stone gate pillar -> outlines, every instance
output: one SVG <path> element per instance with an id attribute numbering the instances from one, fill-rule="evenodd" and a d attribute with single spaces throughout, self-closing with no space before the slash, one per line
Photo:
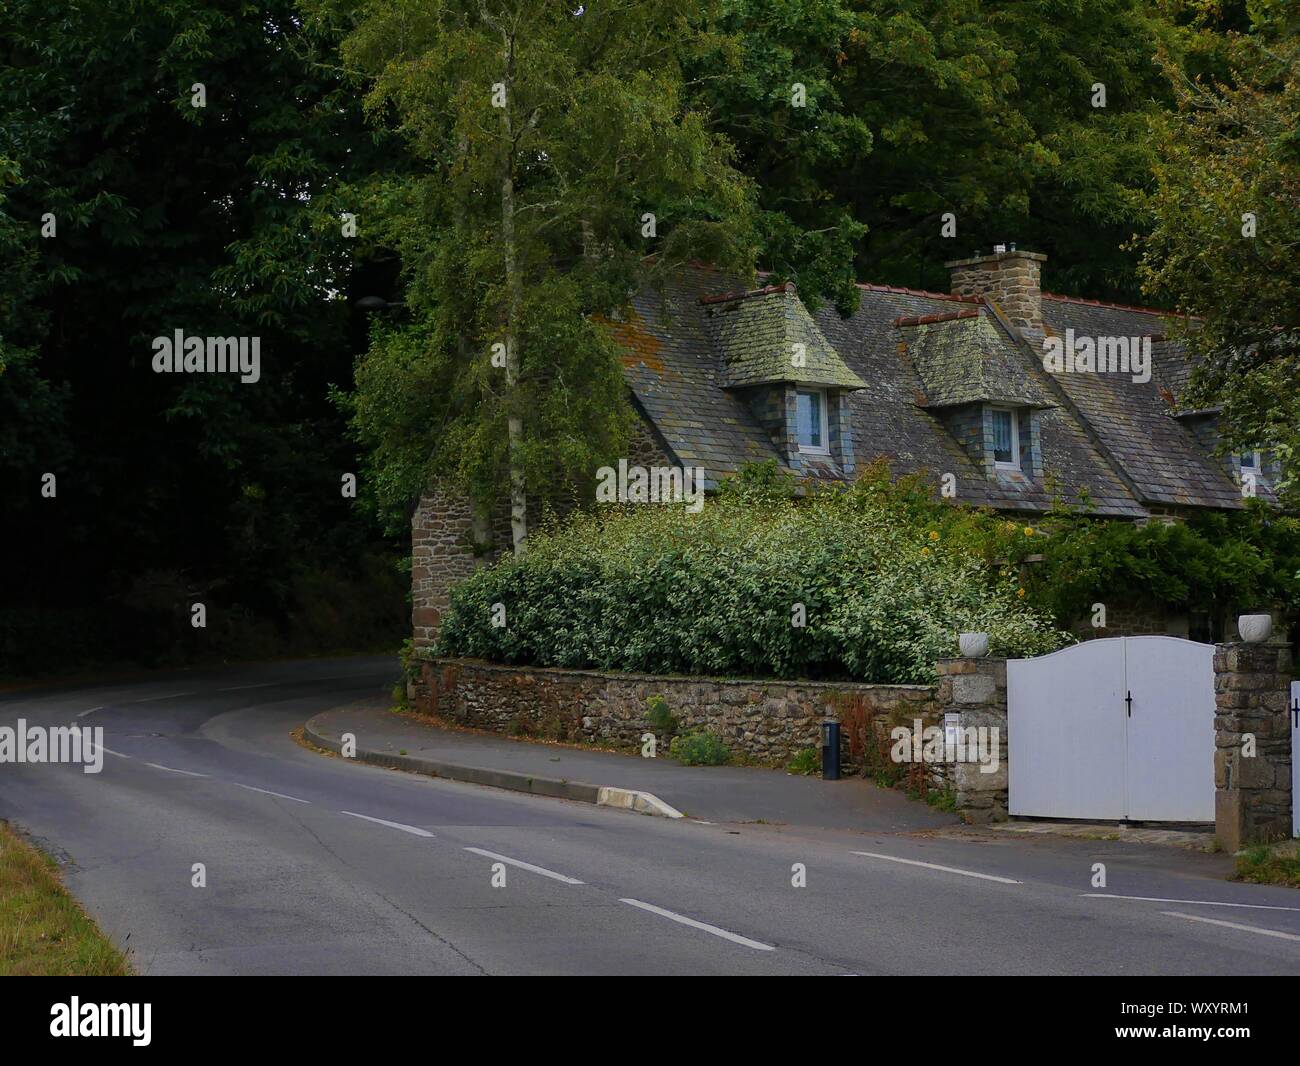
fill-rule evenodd
<path id="1" fill-rule="evenodd" d="M 1289 690 L 1291 678 L 1291 652 L 1286 644 L 1232 642 L 1217 645 L 1214 661 L 1216 710 L 1215 731 L 1216 838 L 1225 850 L 1233 853 L 1248 845 L 1287 838 L 1291 836 L 1292 796 Z M 1254 738 L 1254 755 L 1247 754 L 1249 738 Z"/>
<path id="2" fill-rule="evenodd" d="M 996 729 L 999 744 L 997 769 L 986 774 L 977 762 L 950 762 L 946 768 L 949 783 L 956 793 L 957 808 L 966 822 L 976 824 L 1008 820 L 1007 722 L 1007 661 L 1001 658 L 963 657 L 937 660 L 935 666 L 938 677 L 937 700 L 941 725 L 946 715 L 956 713 L 961 729 Z"/>

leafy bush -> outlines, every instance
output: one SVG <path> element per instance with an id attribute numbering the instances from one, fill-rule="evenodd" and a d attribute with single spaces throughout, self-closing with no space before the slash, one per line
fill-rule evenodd
<path id="1" fill-rule="evenodd" d="M 1067 516 L 1048 523 L 1049 535 L 1039 547 L 1046 554 L 1042 565 L 1032 569 L 1028 587 L 1030 598 L 1066 624 L 1087 615 L 1094 601 L 1111 602 L 1127 599 L 1185 610 L 1204 611 L 1219 618 L 1236 611 L 1281 607 L 1294 610 L 1300 603 L 1300 519 L 1280 513 L 1255 499 L 1240 511 L 1195 513 L 1184 522 L 1168 524 L 1154 522 L 1144 525 Z"/>
<path id="2" fill-rule="evenodd" d="M 1049 616 L 1029 605 L 1013 571 L 989 566 L 988 555 L 1012 535 L 997 522 L 976 538 L 946 540 L 935 518 L 952 512 L 956 527 L 971 520 L 947 506 L 938 513 L 919 489 L 872 475 L 850 488 L 790 501 L 763 484 L 758 492 L 725 492 L 694 515 L 676 506 L 633 507 L 585 513 L 531 536 L 528 554 L 477 571 L 453 590 L 440 635 L 439 652 L 519 664 L 673 674 L 862 679 L 882 683 L 931 683 L 934 659 L 955 654 L 957 631 L 987 631 L 993 655 L 1033 656 L 1059 647 L 1067 638 L 1052 627 Z M 495 603 L 505 604 L 506 626 L 492 626 Z M 803 604 L 805 625 L 795 625 L 795 604 Z"/>
<path id="3" fill-rule="evenodd" d="M 657 735 L 671 738 L 676 735 L 680 724 L 678 719 L 669 711 L 666 699 L 660 695 L 655 695 L 648 699 L 647 721 L 652 731 Z"/>
<path id="4" fill-rule="evenodd" d="M 685 765 L 701 765 L 710 766 L 723 765 L 731 760 L 731 752 L 723 739 L 713 732 L 702 730 L 674 738 L 670 745 L 670 755 Z"/>

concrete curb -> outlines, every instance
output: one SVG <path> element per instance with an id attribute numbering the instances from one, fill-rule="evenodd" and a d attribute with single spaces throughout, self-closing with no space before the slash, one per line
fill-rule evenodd
<path id="1" fill-rule="evenodd" d="M 643 814 L 672 818 L 683 818 L 682 813 L 648 792 L 596 785 L 564 779 L 541 777 L 518 772 L 477 767 L 420 757 L 368 750 L 358 746 L 354 755 L 348 758 L 363 763 L 424 774 L 445 779 L 630 810 Z M 317 731 L 311 719 L 304 726 L 303 737 L 315 746 L 341 755 L 342 743 Z"/>
<path id="2" fill-rule="evenodd" d="M 648 792 L 611 787 L 600 787 L 597 804 L 633 810 L 645 814 L 671 818 L 683 818 L 683 814 L 654 795 Z"/>

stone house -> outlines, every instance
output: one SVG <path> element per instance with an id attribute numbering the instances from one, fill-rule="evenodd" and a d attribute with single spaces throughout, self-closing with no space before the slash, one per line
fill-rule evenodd
<path id="1" fill-rule="evenodd" d="M 683 270 L 663 290 L 638 293 L 627 316 L 610 326 L 624 350 L 625 378 L 638 419 L 629 464 L 703 468 L 706 491 L 748 463 L 768 461 L 802 479 L 850 481 L 865 463 L 884 459 L 894 475 L 922 473 L 955 500 L 1032 519 L 1058 502 L 1087 505 L 1095 515 L 1139 521 L 1170 520 L 1199 508 L 1238 509 L 1249 491 L 1271 502 L 1276 469 L 1267 453 L 1217 456 L 1217 410 L 1185 410 L 1178 403 L 1190 375 L 1185 353 L 1165 336 L 1168 313 L 1042 292 L 1044 255 L 1012 248 L 949 263 L 952 292 L 938 293 L 861 283 L 859 309 L 845 318 L 828 305 L 810 312 L 790 282 L 744 291 L 723 273 L 700 267 Z M 434 488 L 420 500 L 413 517 L 413 624 L 416 649 L 433 644 L 450 586 L 488 557 L 474 548 L 474 519 L 466 500 Z M 1203 640 L 1224 639 L 1213 619 L 1163 616 L 1137 605 L 1116 604 L 1107 633 L 1170 632 Z"/>

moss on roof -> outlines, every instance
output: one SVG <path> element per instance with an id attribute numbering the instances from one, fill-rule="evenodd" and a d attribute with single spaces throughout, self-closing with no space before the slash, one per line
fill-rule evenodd
<path id="1" fill-rule="evenodd" d="M 711 323 L 722 362 L 722 383 L 725 389 L 784 382 L 848 389 L 866 388 L 866 382 L 850 369 L 819 329 L 792 286 L 741 296 L 734 300 L 710 306 Z"/>
<path id="2" fill-rule="evenodd" d="M 1056 405 L 1023 362 L 1023 357 L 1013 344 L 984 313 L 944 321 L 903 326 L 900 333 L 907 347 L 907 354 L 921 379 L 929 406 L 947 406 L 978 402 L 994 402 L 1046 408 Z"/>

